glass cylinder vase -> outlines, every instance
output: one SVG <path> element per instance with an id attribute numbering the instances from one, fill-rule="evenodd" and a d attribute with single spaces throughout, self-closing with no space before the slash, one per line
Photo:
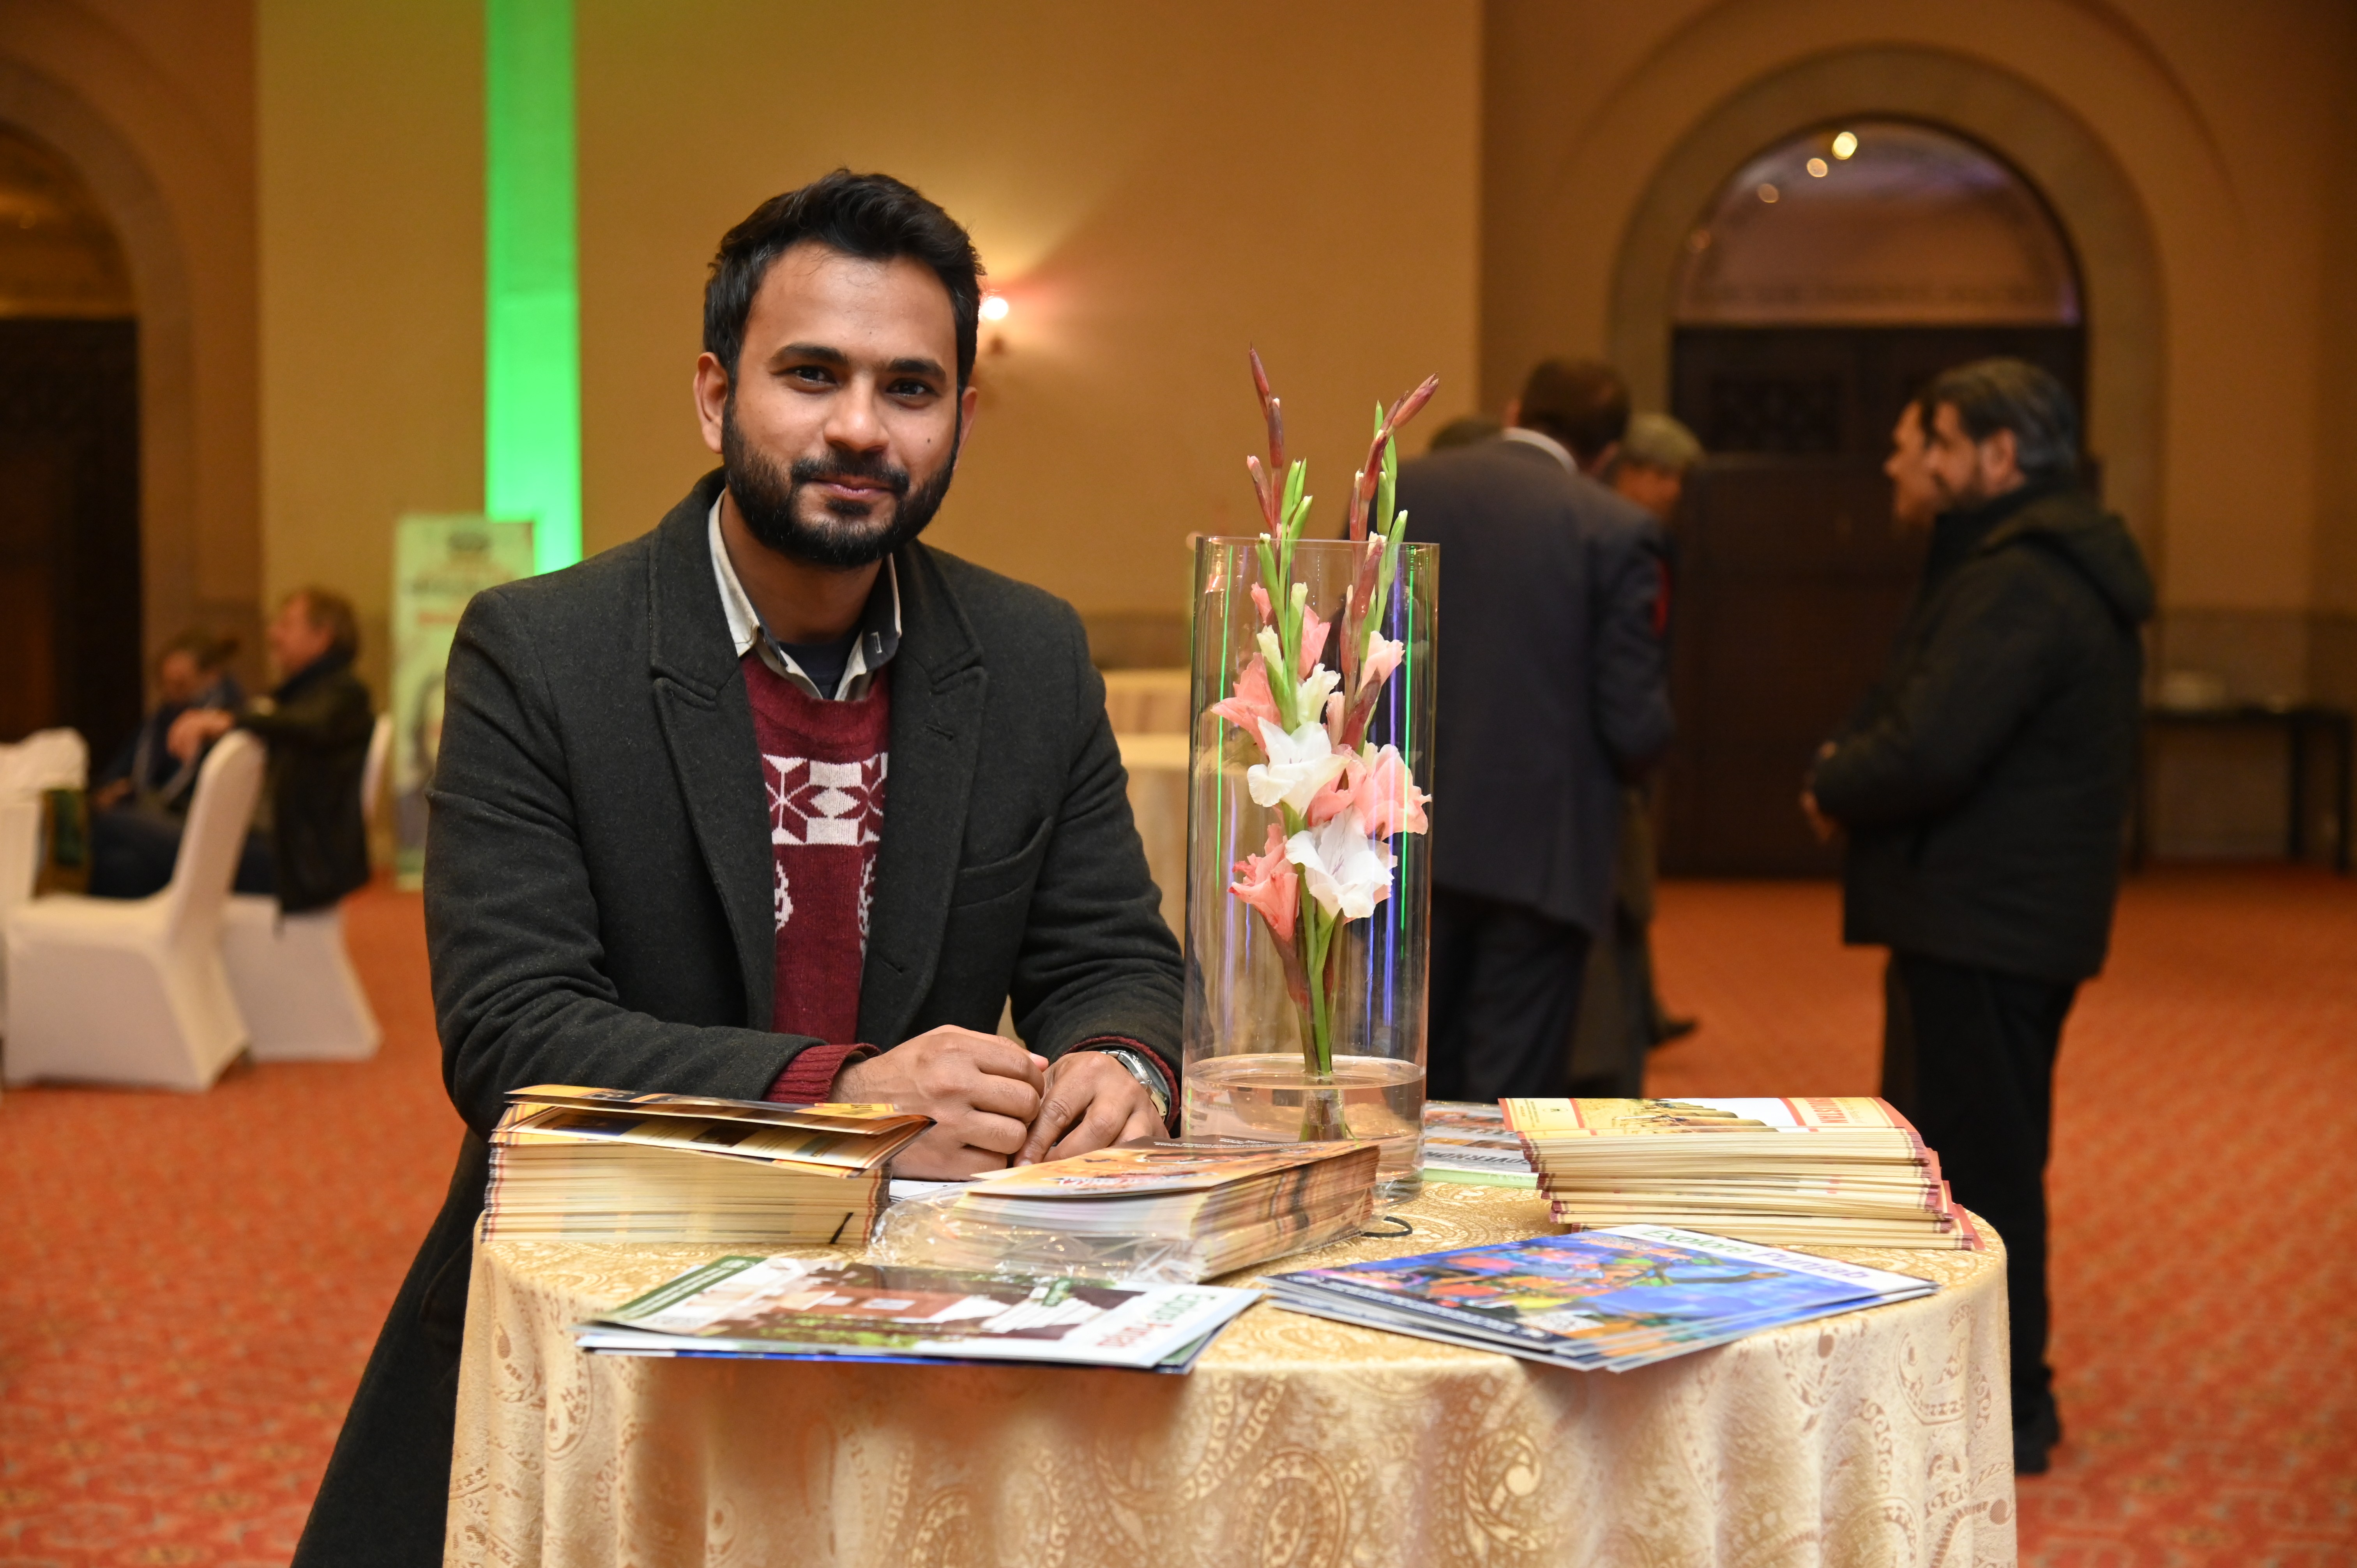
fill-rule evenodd
<path id="1" fill-rule="evenodd" d="M 1403 542 L 1378 572 L 1381 542 L 1300 541 L 1280 553 L 1257 536 L 1200 539 L 1195 567 L 1184 1023 L 1184 1124 L 1189 1134 L 1282 1142 L 1358 1137 L 1382 1145 L 1378 1199 L 1395 1203 L 1417 1192 L 1426 1064 L 1434 680 L 1437 546 Z M 1280 640 L 1296 663 L 1290 673 L 1274 669 Z"/>

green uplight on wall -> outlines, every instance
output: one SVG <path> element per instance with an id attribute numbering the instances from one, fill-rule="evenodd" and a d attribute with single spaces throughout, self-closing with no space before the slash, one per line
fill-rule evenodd
<path id="1" fill-rule="evenodd" d="M 580 397 L 575 166 L 573 0 L 486 0 L 486 376 L 485 510 L 492 518 L 533 520 L 535 569 L 544 573 L 579 561 L 582 553 Z"/>

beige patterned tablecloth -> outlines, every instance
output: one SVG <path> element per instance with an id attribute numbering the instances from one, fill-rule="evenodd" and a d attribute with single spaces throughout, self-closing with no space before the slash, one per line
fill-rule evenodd
<path id="1" fill-rule="evenodd" d="M 460 1388 L 447 1556 L 450 1563 L 862 1565 L 1135 1568 L 1227 1563 L 1290 1568 L 1598 1563 L 1645 1568 L 2013 1563 L 2015 1545 L 2002 1255 L 1846 1249 L 1830 1254 L 1940 1281 L 1933 1297 L 1770 1333 L 1625 1374 L 1577 1373 L 1254 1306 L 1184 1377 L 1061 1369 L 820 1365 L 584 1357 L 565 1328 L 729 1248 L 506 1242 L 477 1247 Z M 1400 1212 L 1414 1232 L 1286 1259 L 1285 1267 L 1512 1239 L 1550 1229 L 1540 1203 L 1500 1189 L 1434 1185 Z"/>

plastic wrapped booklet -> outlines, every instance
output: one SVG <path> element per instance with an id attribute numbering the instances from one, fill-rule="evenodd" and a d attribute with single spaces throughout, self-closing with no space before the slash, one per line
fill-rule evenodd
<path id="1" fill-rule="evenodd" d="M 1507 1125 L 1500 1103 L 1427 1101 L 1423 1109 L 1422 1172 L 1425 1180 L 1535 1190 L 1539 1179 L 1526 1155 L 1520 1136 Z"/>
<path id="2" fill-rule="evenodd" d="M 936 1270 L 733 1255 L 713 1261 L 573 1329 L 578 1348 L 591 1353 L 813 1361 L 1023 1362 L 1186 1373 L 1221 1328 L 1260 1297 L 1256 1290 L 985 1276 Z"/>
<path id="3" fill-rule="evenodd" d="M 1275 1304 L 1292 1311 L 1580 1369 L 1625 1370 L 1774 1327 L 1933 1294 L 1936 1283 L 1860 1265 L 1665 1227 L 1637 1225 L 1285 1273 L 1267 1281 Z"/>

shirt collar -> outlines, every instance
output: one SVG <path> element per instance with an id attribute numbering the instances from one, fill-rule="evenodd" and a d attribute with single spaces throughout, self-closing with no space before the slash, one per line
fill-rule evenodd
<path id="1" fill-rule="evenodd" d="M 769 632 L 738 578 L 726 547 L 720 525 L 720 499 L 716 497 L 707 514 L 707 535 L 714 573 L 737 657 L 758 648 L 765 667 L 799 685 L 809 694 L 825 699 L 855 700 L 865 695 L 875 675 L 895 656 L 901 639 L 901 609 L 895 561 L 889 556 L 862 614 L 851 653 L 836 692 L 823 693 Z"/>
<path id="2" fill-rule="evenodd" d="M 1572 452 L 1560 442 L 1540 431 L 1524 426 L 1512 426 L 1502 432 L 1502 439 L 1521 442 L 1543 450 L 1556 459 L 1567 471 L 1576 475 L 1580 471 Z"/>

